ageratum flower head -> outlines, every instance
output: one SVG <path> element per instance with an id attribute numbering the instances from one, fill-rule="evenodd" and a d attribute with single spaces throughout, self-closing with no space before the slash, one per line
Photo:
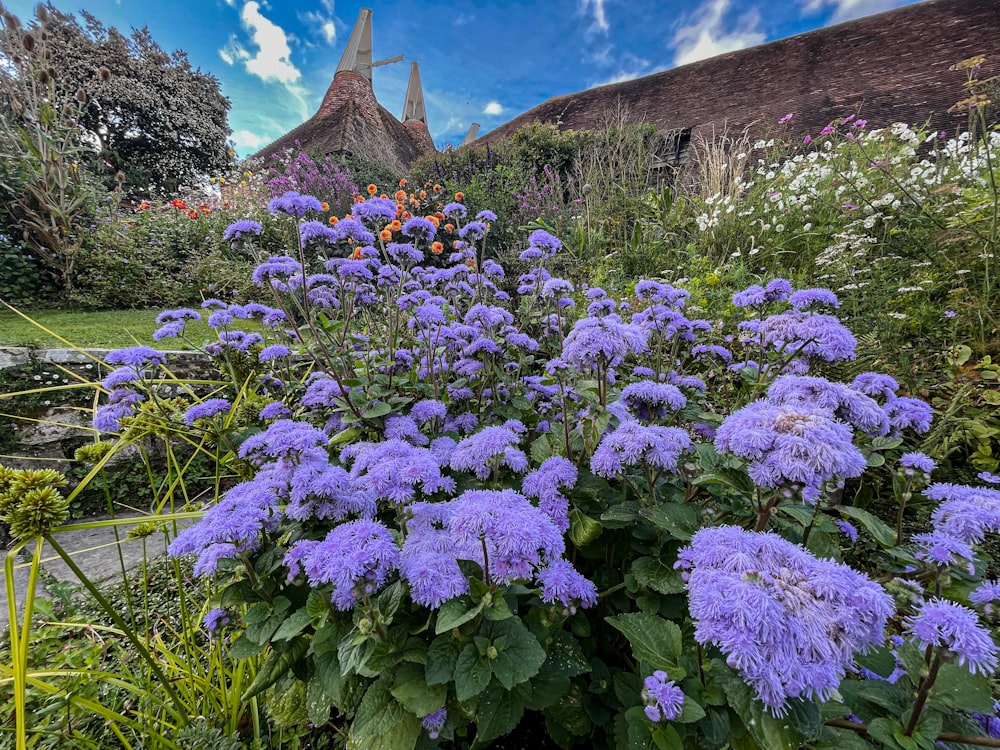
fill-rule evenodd
<path id="1" fill-rule="evenodd" d="M 969 544 L 980 544 L 988 532 L 1000 533 L 1000 490 L 947 483 L 934 483 L 924 491 L 924 496 L 941 502 L 931 516 L 934 530 Z"/>
<path id="2" fill-rule="evenodd" d="M 335 528 L 321 541 L 304 540 L 293 545 L 285 555 L 284 562 L 292 579 L 303 572 L 312 587 L 318 587 L 325 584 L 332 584 L 331 600 L 335 608 L 342 611 L 352 609 L 357 602 L 378 592 L 390 576 L 399 567 L 400 552 L 389 529 L 377 521 L 364 519 L 343 524 Z"/>
<path id="3" fill-rule="evenodd" d="M 341 461 L 346 462 L 353 461 L 350 472 L 352 478 L 360 488 L 367 490 L 377 499 L 383 499 L 395 503 L 405 503 L 413 500 L 418 487 L 425 494 L 454 491 L 454 480 L 441 474 L 441 468 L 433 452 L 426 448 L 416 446 L 395 437 L 379 443 L 357 443 L 349 446 L 341 452 Z"/>
<path id="4" fill-rule="evenodd" d="M 677 386 L 650 380 L 643 380 L 626 386 L 621 393 L 620 400 L 635 417 L 644 421 L 652 421 L 663 418 L 670 412 L 680 411 L 686 404 L 686 399 Z"/>
<path id="5" fill-rule="evenodd" d="M 103 360 L 108 364 L 126 366 L 138 368 L 150 365 L 162 365 L 166 363 L 166 354 L 148 346 L 142 345 L 109 351 Z"/>
<path id="6" fill-rule="evenodd" d="M 981 626 L 977 615 L 973 610 L 949 600 L 933 599 L 923 603 L 915 614 L 905 620 L 907 632 L 924 648 L 929 647 L 941 648 L 955 657 L 959 665 L 967 665 L 970 672 L 991 675 L 997 668 L 997 648 L 988 630 Z"/>
<path id="7" fill-rule="evenodd" d="M 831 410 L 837 418 L 870 435 L 886 435 L 890 430 L 889 417 L 874 399 L 841 383 L 836 383 L 820 377 L 796 375 L 784 375 L 777 378 L 768 389 L 767 400 L 777 404 L 807 403 Z"/>
<path id="8" fill-rule="evenodd" d="M 289 191 L 271 200 L 268 204 L 268 210 L 272 213 L 284 212 L 294 217 L 302 217 L 309 211 L 323 212 L 322 203 L 316 197 L 301 194 L 296 191 Z"/>
<path id="9" fill-rule="evenodd" d="M 608 478 L 620 475 L 626 467 L 645 463 L 657 470 L 675 471 L 681 453 L 691 447 L 692 443 L 689 434 L 682 429 L 674 427 L 646 426 L 634 421 L 625 421 L 617 428 L 604 436 L 591 458 L 591 469 L 595 474 Z"/>
<path id="10" fill-rule="evenodd" d="M 487 479 L 495 466 L 505 466 L 515 473 L 523 473 L 527 471 L 528 464 L 526 455 L 517 447 L 521 439 L 515 430 L 505 426 L 491 426 L 469 436 L 458 443 L 451 455 L 450 465 L 453 470 L 470 472 L 480 479 Z"/>
<path id="11" fill-rule="evenodd" d="M 263 230 L 262 225 L 258 222 L 251 220 L 243 219 L 230 224 L 225 230 L 223 236 L 223 240 L 236 240 L 241 239 L 243 235 L 251 234 L 259 236 Z"/>
<path id="12" fill-rule="evenodd" d="M 586 317 L 577 321 L 563 342 L 562 359 L 577 366 L 582 372 L 615 367 L 630 355 L 644 353 L 648 348 L 646 331 L 635 325 L 624 323 L 616 313 L 600 317 Z"/>
<path id="13" fill-rule="evenodd" d="M 787 404 L 776 404 L 766 399 L 760 399 L 730 414 L 718 428 L 715 443 L 717 449 L 739 455 L 749 461 L 748 471 L 753 482 L 760 487 L 776 488 L 786 485 L 797 485 L 805 490 L 803 497 L 809 500 L 821 491 L 825 483 L 834 478 L 850 478 L 858 476 L 866 469 L 866 460 L 853 442 L 853 432 L 849 426 L 835 419 L 832 411 L 803 401 Z"/>
<path id="14" fill-rule="evenodd" d="M 576 466 L 566 458 L 559 456 L 553 456 L 548 458 L 535 470 L 525 476 L 522 485 L 522 491 L 525 496 L 539 499 L 539 509 L 549 517 L 561 532 L 566 532 L 570 527 L 568 515 L 569 503 L 562 491 L 572 489 L 576 484 L 578 473 Z"/>
<path id="15" fill-rule="evenodd" d="M 759 697 L 775 716 L 785 715 L 788 699 L 816 697 L 825 701 L 833 695 L 848 669 L 852 668 L 855 653 L 883 643 L 885 624 L 894 611 L 893 600 L 882 588 L 848 566 L 829 560 L 817 559 L 805 549 L 771 533 L 754 533 L 731 525 L 698 530 L 688 547 L 680 549 L 676 566 L 685 571 L 691 617 L 695 620 L 695 639 L 702 644 L 714 643 L 727 655 L 727 662 L 756 690 Z"/>
<path id="16" fill-rule="evenodd" d="M 299 230 L 300 244 L 304 248 L 312 242 L 325 242 L 329 244 L 335 244 L 339 239 L 337 232 L 331 227 L 319 221 L 308 221 L 300 223 Z"/>
<path id="17" fill-rule="evenodd" d="M 371 223 L 384 224 L 388 222 L 392 222 L 396 217 L 397 209 L 397 205 L 395 201 L 389 198 L 373 197 L 363 202 L 355 204 L 352 208 L 352 212 L 354 216 L 363 221 Z"/>
<path id="18" fill-rule="evenodd" d="M 786 356 L 810 357 L 830 362 L 854 359 L 857 342 L 852 333 L 834 316 L 792 309 L 770 316 L 761 321 L 758 331 L 760 341 L 767 347 Z"/>
<path id="19" fill-rule="evenodd" d="M 657 670 L 651 675 L 645 678 L 642 694 L 645 704 L 644 712 L 649 720 L 655 723 L 662 721 L 672 721 L 680 716 L 685 699 L 684 693 L 673 681 L 668 679 L 667 673 L 661 670 Z"/>

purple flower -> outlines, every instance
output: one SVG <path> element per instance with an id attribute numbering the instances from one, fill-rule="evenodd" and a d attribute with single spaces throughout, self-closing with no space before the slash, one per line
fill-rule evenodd
<path id="1" fill-rule="evenodd" d="M 881 373 L 869 372 L 858 375 L 850 385 L 852 389 L 873 397 L 879 396 L 887 401 L 896 398 L 896 393 L 899 388 L 897 381 L 890 376 Z"/>
<path id="2" fill-rule="evenodd" d="M 678 718 L 681 714 L 685 698 L 683 691 L 673 681 L 668 679 L 668 673 L 658 670 L 644 679 L 643 699 L 646 704 L 644 711 L 646 715 L 652 722 L 657 723 L 661 721 L 672 721 Z"/>
<path id="3" fill-rule="evenodd" d="M 587 317 L 577 321 L 563 342 L 562 359 L 577 366 L 581 371 L 588 372 L 596 368 L 601 369 L 616 366 L 631 354 L 644 353 L 648 348 L 646 332 L 636 325 L 623 323 L 619 315 L 611 314 L 599 318 Z"/>
<path id="4" fill-rule="evenodd" d="M 212 635 L 218 635 L 222 629 L 230 624 L 231 618 L 229 610 L 221 608 L 211 608 L 205 615 L 202 621 L 202 627 Z"/>
<path id="5" fill-rule="evenodd" d="M 963 567 L 971 572 L 975 569 L 972 564 L 975 554 L 970 544 L 941 530 L 935 530 L 931 532 L 913 535 L 912 540 L 917 546 L 915 554 L 916 559 L 925 561 L 933 565 L 941 567 L 956 566 Z"/>
<path id="6" fill-rule="evenodd" d="M 454 480 L 441 474 L 441 468 L 433 452 L 426 448 L 414 446 L 400 439 L 390 439 L 379 443 L 355 443 L 341 452 L 341 461 L 353 460 L 351 467 L 351 476 L 360 488 L 367 490 L 377 499 L 384 499 L 394 503 L 405 503 L 413 500 L 418 486 L 424 494 L 454 491 Z"/>
<path id="7" fill-rule="evenodd" d="M 357 602 L 378 592 L 393 571 L 399 568 L 400 552 L 389 529 L 375 520 L 357 520 L 337 526 L 321 541 L 301 541 L 292 546 L 285 556 L 284 563 L 289 569 L 291 578 L 304 573 L 312 587 L 318 587 L 324 584 L 332 584 L 331 600 L 336 609 L 343 611 L 352 609 Z"/>
<path id="8" fill-rule="evenodd" d="M 363 221 L 382 223 L 392 222 L 396 218 L 397 210 L 397 205 L 395 201 L 389 198 L 373 197 L 365 201 L 355 204 L 352 208 L 352 214 Z"/>
<path id="9" fill-rule="evenodd" d="M 439 401 L 431 399 L 425 399 L 414 404 L 411 408 L 409 416 L 419 425 L 423 425 L 429 422 L 439 420 L 443 422 L 447 413 L 447 408 L 445 404 Z"/>
<path id="10" fill-rule="evenodd" d="M 795 113 L 788 113 L 779 119 L 778 122 L 780 124 L 785 124 L 791 120 Z"/>
<path id="11" fill-rule="evenodd" d="M 768 389 L 767 400 L 777 404 L 788 404 L 803 403 L 831 410 L 835 417 L 870 435 L 886 435 L 890 428 L 888 417 L 875 400 L 840 383 L 835 383 L 820 377 L 792 375 L 784 375 L 777 378 Z"/>
<path id="12" fill-rule="evenodd" d="M 910 452 L 902 455 L 899 460 L 901 466 L 908 475 L 912 475 L 917 470 L 928 476 L 933 472 L 936 466 L 936 462 L 925 454 L 918 452 Z"/>
<path id="13" fill-rule="evenodd" d="M 560 531 L 565 532 L 570 528 L 568 515 L 569 503 L 561 491 L 572 489 L 576 484 L 578 473 L 574 464 L 564 457 L 554 456 L 547 459 L 535 470 L 525 476 L 522 485 L 522 491 L 525 496 L 539 499 L 539 509 L 549 517 Z"/>
<path id="14" fill-rule="evenodd" d="M 635 417 L 646 422 L 664 418 L 669 412 L 680 411 L 688 402 L 677 386 L 650 380 L 645 380 L 625 386 L 619 399 Z"/>
<path id="15" fill-rule="evenodd" d="M 185 421 L 190 426 L 194 425 L 196 421 L 203 419 L 207 419 L 221 412 L 231 409 L 231 404 L 226 398 L 212 398 L 193 405 L 185 413 Z"/>
<path id="16" fill-rule="evenodd" d="M 224 240 L 240 239 L 245 234 L 261 235 L 263 229 L 262 225 L 258 222 L 246 219 L 242 219 L 230 224 L 225 230 L 223 236 Z"/>
<path id="17" fill-rule="evenodd" d="M 118 432 L 121 428 L 121 420 L 134 415 L 135 411 L 135 405 L 144 401 L 144 397 L 125 388 L 120 388 L 110 391 L 107 404 L 97 409 L 93 421 L 93 426 L 100 432 Z"/>
<path id="18" fill-rule="evenodd" d="M 429 740 L 437 740 L 447 720 L 447 711 L 445 707 L 442 707 L 424 717 L 421 722 L 422 727 L 428 734 Z"/>
<path id="19" fill-rule="evenodd" d="M 814 492 L 822 490 L 824 484 L 834 478 L 852 478 L 860 475 L 866 469 L 866 460 L 853 442 L 853 432 L 847 425 L 834 419 L 832 412 L 806 402 L 777 405 L 765 398 L 751 403 L 729 415 L 718 428 L 715 440 L 716 449 L 733 453 L 749 460 L 749 475 L 757 486 L 772 488 L 788 485 L 796 485 Z"/>
<path id="20" fill-rule="evenodd" d="M 539 229 L 532 232 L 529 236 L 529 245 L 541 249 L 545 255 L 550 256 L 554 255 L 558 250 L 562 248 L 562 243 L 558 238 L 544 230 Z"/>
<path id="21" fill-rule="evenodd" d="M 992 484 L 996 484 L 1000 483 L 1000 476 L 997 476 L 986 471 L 978 473 L 977 477 L 979 480 Z"/>
<path id="22" fill-rule="evenodd" d="M 445 205 L 442 209 L 442 213 L 451 218 L 465 218 L 468 212 L 467 208 L 461 203 L 453 202 Z"/>
<path id="23" fill-rule="evenodd" d="M 544 602 L 552 604 L 559 603 L 569 615 L 575 613 L 578 607 L 589 608 L 597 604 L 597 590 L 595 585 L 576 570 L 570 562 L 564 559 L 558 559 L 553 561 L 545 568 L 537 573 L 536 578 L 541 588 L 541 597 Z"/>
<path id="24" fill-rule="evenodd" d="M 770 533 L 753 533 L 731 525 L 698 530 L 688 547 L 680 549 L 676 566 L 685 571 L 690 612 L 695 622 L 695 639 L 701 644 L 714 643 L 726 654 L 728 664 L 755 688 L 761 700 L 775 716 L 785 715 L 787 699 L 816 697 L 825 701 L 835 692 L 847 670 L 852 667 L 855 653 L 883 643 L 886 621 L 895 612 L 892 598 L 870 579 L 846 566 L 828 559 L 817 559 L 804 548 Z"/>
<path id="25" fill-rule="evenodd" d="M 760 339 L 764 345 L 785 355 L 795 355 L 818 358 L 830 362 L 854 358 L 857 342 L 849 330 L 836 318 L 829 315 L 791 309 L 768 317 L 761 321 L 758 332 Z"/>
<path id="26" fill-rule="evenodd" d="M 969 601 L 974 604 L 982 605 L 987 615 L 992 614 L 995 609 L 992 602 L 1000 601 L 1000 581 L 994 580 L 984 581 L 969 594 Z"/>
<path id="27" fill-rule="evenodd" d="M 268 203 L 268 210 L 272 213 L 277 213 L 282 211 L 292 216 L 301 217 L 308 211 L 322 212 L 322 205 L 319 200 L 312 196 L 301 195 L 296 191 L 288 191 L 281 196 L 273 199 Z"/>
<path id="28" fill-rule="evenodd" d="M 830 306 L 834 308 L 839 308 L 840 304 L 836 294 L 827 289 L 821 288 L 814 289 L 806 289 L 795 291 L 789 296 L 788 301 L 791 306 L 797 309 L 804 309 L 814 305 L 821 305 Z"/>
<path id="29" fill-rule="evenodd" d="M 923 603 L 915 614 L 905 620 L 906 630 L 925 648 L 931 646 L 945 649 L 957 658 L 958 665 L 967 665 L 970 672 L 991 675 L 997 668 L 996 646 L 987 630 L 979 624 L 978 615 L 972 610 L 949 600 L 933 599 Z"/>
<path id="30" fill-rule="evenodd" d="M 374 244 L 375 240 L 374 234 L 368 230 L 362 222 L 353 218 L 345 218 L 338 223 L 334 228 L 339 240 L 347 241 L 355 245 L 361 245 L 366 246 Z M 328 265 L 328 270 L 331 270 Z"/>
<path id="31" fill-rule="evenodd" d="M 128 366 L 138 368 L 148 365 L 162 365 L 166 363 L 166 355 L 162 352 L 147 346 L 141 345 L 122 349 L 113 350 L 107 353 L 104 360 L 107 364 Z"/>
<path id="32" fill-rule="evenodd" d="M 956 317 L 957 313 L 953 310 L 945 310 L 943 313 L 943 317 L 947 319 L 952 319 Z"/>
<path id="33" fill-rule="evenodd" d="M 458 233 L 461 238 L 469 240 L 479 240 L 486 236 L 488 229 L 486 224 L 480 221 L 473 221 L 461 228 Z"/>
<path id="34" fill-rule="evenodd" d="M 626 466 L 636 466 L 644 462 L 653 468 L 672 472 L 676 470 L 680 454 L 692 446 L 690 436 L 683 429 L 672 427 L 644 426 L 637 422 L 627 421 L 603 437 L 591 458 L 591 469 L 595 474 L 608 478 L 620 475 Z"/>
<path id="35" fill-rule="evenodd" d="M 935 530 L 970 544 L 981 544 L 987 532 L 1000 533 L 1000 491 L 993 489 L 943 483 L 934 483 L 924 491 L 925 496 L 931 499 L 942 501 L 931 517 Z"/>
<path id="36" fill-rule="evenodd" d="M 331 227 L 319 221 L 306 221 L 299 224 L 299 232 L 300 244 L 304 249 L 310 242 L 321 241 L 330 244 L 336 243 L 339 239 L 338 233 Z"/>
<path id="37" fill-rule="evenodd" d="M 102 386 L 109 391 L 116 389 L 120 386 L 139 381 L 142 379 L 143 373 L 135 367 L 128 366 L 124 366 L 112 370 L 105 378 L 102 382 Z"/>
<path id="38" fill-rule="evenodd" d="M 258 355 L 259 361 L 263 363 L 291 355 L 291 350 L 286 346 L 279 344 L 273 344 L 261 350 Z"/>
<path id="39" fill-rule="evenodd" d="M 527 471 L 527 456 L 517 447 L 520 442 L 520 436 L 513 430 L 507 427 L 491 426 L 473 434 L 459 442 L 451 455 L 450 466 L 453 470 L 473 472 L 478 479 L 487 479 L 494 467 L 505 466 L 515 473 L 523 473 Z"/>
<path id="40" fill-rule="evenodd" d="M 290 409 L 281 401 L 275 401 L 264 406 L 260 411 L 258 417 L 263 421 L 269 421 L 274 419 L 287 417 L 291 415 Z"/>
<path id="41" fill-rule="evenodd" d="M 906 429 L 911 429 L 920 434 L 927 432 L 930 428 L 933 417 L 933 409 L 922 400 L 906 397 L 900 397 L 889 400 L 884 406 L 884 410 L 889 418 L 893 436 Z"/>
<path id="42" fill-rule="evenodd" d="M 836 526 L 840 529 L 841 532 L 845 534 L 852 543 L 856 542 L 858 538 L 858 531 L 853 525 L 846 521 L 841 520 L 835 522 Z"/>

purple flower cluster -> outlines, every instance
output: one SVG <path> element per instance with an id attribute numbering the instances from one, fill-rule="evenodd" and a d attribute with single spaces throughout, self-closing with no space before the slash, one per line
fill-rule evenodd
<path id="1" fill-rule="evenodd" d="M 973 610 L 948 600 L 933 599 L 922 604 L 914 615 L 906 619 L 906 630 L 923 648 L 934 647 L 945 649 L 948 654 L 955 657 L 959 665 L 966 665 L 971 673 L 992 674 L 997 668 L 997 648 L 989 632 L 979 624 L 978 617 Z"/>
<path id="2" fill-rule="evenodd" d="M 649 422 L 665 418 L 669 412 L 677 412 L 686 405 L 686 399 L 677 386 L 667 383 L 662 383 L 650 380 L 644 380 L 627 385 L 622 391 L 620 400 L 634 417 L 640 420 Z"/>
<path id="3" fill-rule="evenodd" d="M 378 592 L 391 574 L 399 567 L 400 552 L 389 529 L 377 521 L 363 519 L 343 524 L 332 529 L 322 541 L 301 540 L 292 546 L 285 555 L 284 562 L 292 579 L 303 573 L 312 587 L 332 584 L 331 598 L 333 605 L 340 611 L 352 609 L 357 602 Z"/>
<path id="4" fill-rule="evenodd" d="M 493 426 L 484 429 L 469 436 L 458 443 L 451 455 L 450 462 L 451 468 L 457 471 L 467 471 L 473 473 L 478 479 L 486 479 L 495 467 L 504 466 L 515 473 L 522 474 L 527 471 L 528 463 L 526 455 L 517 447 L 521 438 L 516 430 L 506 426 Z"/>
<path id="5" fill-rule="evenodd" d="M 657 670 L 651 675 L 645 678 L 642 694 L 646 704 L 644 710 L 647 717 L 653 722 L 672 721 L 678 718 L 681 714 L 685 698 L 683 691 L 673 681 L 668 679 L 668 675 L 661 670 Z"/>
<path id="6" fill-rule="evenodd" d="M 268 210 L 273 213 L 284 212 L 292 216 L 301 218 L 309 211 L 323 212 L 321 201 L 312 196 L 302 195 L 296 191 L 289 191 L 271 200 L 268 204 Z"/>
<path id="7" fill-rule="evenodd" d="M 585 372 L 596 370 L 601 371 L 615 367 L 630 355 L 641 354 L 647 350 L 647 333 L 637 325 L 622 322 L 618 314 L 611 314 L 600 317 L 586 317 L 577 321 L 563 342 L 562 359 Z"/>
<path id="8" fill-rule="evenodd" d="M 681 453 L 691 447 L 692 441 L 687 432 L 680 428 L 672 427 L 646 426 L 634 421 L 625 421 L 619 427 L 605 435 L 591 457 L 591 470 L 597 475 L 610 478 L 620 475 L 626 467 L 639 465 L 645 463 L 657 470 L 672 472 L 676 470 Z"/>
<path id="9" fill-rule="evenodd" d="M 695 639 L 702 644 L 714 643 L 727 655 L 727 663 L 740 673 L 775 716 L 785 715 L 788 699 L 817 697 L 825 701 L 835 692 L 846 672 L 852 668 L 855 654 L 883 642 L 886 622 L 895 610 L 892 599 L 882 588 L 846 565 L 813 557 L 807 550 L 770 533 L 753 533 L 731 525 L 698 530 L 688 547 L 680 549 L 676 566 L 685 571 L 691 616 L 695 622 Z"/>
<path id="10" fill-rule="evenodd" d="M 760 399 L 730 414 L 718 428 L 715 439 L 716 449 L 733 453 L 749 461 L 748 471 L 753 482 L 760 487 L 773 488 L 800 489 L 805 500 L 813 501 L 818 497 L 827 482 L 836 478 L 858 477 L 866 469 L 866 460 L 853 442 L 853 432 L 848 425 L 836 419 L 832 410 L 806 401 L 778 404 L 766 399 Z"/>
<path id="11" fill-rule="evenodd" d="M 195 424 L 198 420 L 210 418 L 215 415 L 230 409 L 232 405 L 226 398 L 211 398 L 193 405 L 185 413 L 185 422 L 190 426 Z"/>
<path id="12" fill-rule="evenodd" d="M 539 509 L 548 516 L 560 531 L 564 532 L 569 529 L 569 502 L 562 491 L 572 489 L 576 484 L 578 473 L 576 466 L 566 458 L 559 456 L 546 458 L 538 468 L 525 476 L 522 485 L 522 491 L 525 496 L 539 499 Z"/>
<path id="13" fill-rule="evenodd" d="M 263 230 L 262 225 L 258 222 L 246 219 L 242 219 L 232 223 L 224 230 L 223 237 L 224 240 L 240 240 L 242 236 L 247 234 L 260 235 Z"/>

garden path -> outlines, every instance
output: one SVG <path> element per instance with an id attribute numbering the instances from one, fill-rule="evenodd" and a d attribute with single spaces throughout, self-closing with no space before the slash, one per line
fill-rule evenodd
<path id="1" fill-rule="evenodd" d="M 64 532 L 57 535 L 57 542 L 66 551 L 88 579 L 94 582 L 105 582 L 121 574 L 122 569 L 129 570 L 166 553 L 166 537 L 158 531 L 143 539 L 127 539 L 128 531 L 139 523 L 150 520 L 148 514 L 125 518 L 135 523 L 102 526 Z M 47 542 L 43 550 L 43 572 L 36 589 L 38 596 L 47 596 L 46 583 L 61 581 L 79 584 L 79 580 L 68 565 L 57 555 Z M 19 613 L 22 611 L 29 580 L 30 551 L 21 553 L 14 574 L 14 588 Z M 6 632 L 8 606 L 6 586 L 0 587 L 0 632 Z M 88 522 L 109 520 L 110 516 L 88 519 Z M 6 575 L 0 567 L 0 579 Z"/>

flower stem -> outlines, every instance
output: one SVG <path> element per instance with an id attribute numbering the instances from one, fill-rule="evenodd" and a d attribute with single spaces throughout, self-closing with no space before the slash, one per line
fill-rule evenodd
<path id="1" fill-rule="evenodd" d="M 939 651 L 934 657 L 927 675 L 923 677 L 920 681 L 917 697 L 908 722 L 903 732 L 904 736 L 910 737 L 915 729 L 918 722 L 930 690 L 936 680 L 940 668 L 942 663 L 942 657 Z"/>

